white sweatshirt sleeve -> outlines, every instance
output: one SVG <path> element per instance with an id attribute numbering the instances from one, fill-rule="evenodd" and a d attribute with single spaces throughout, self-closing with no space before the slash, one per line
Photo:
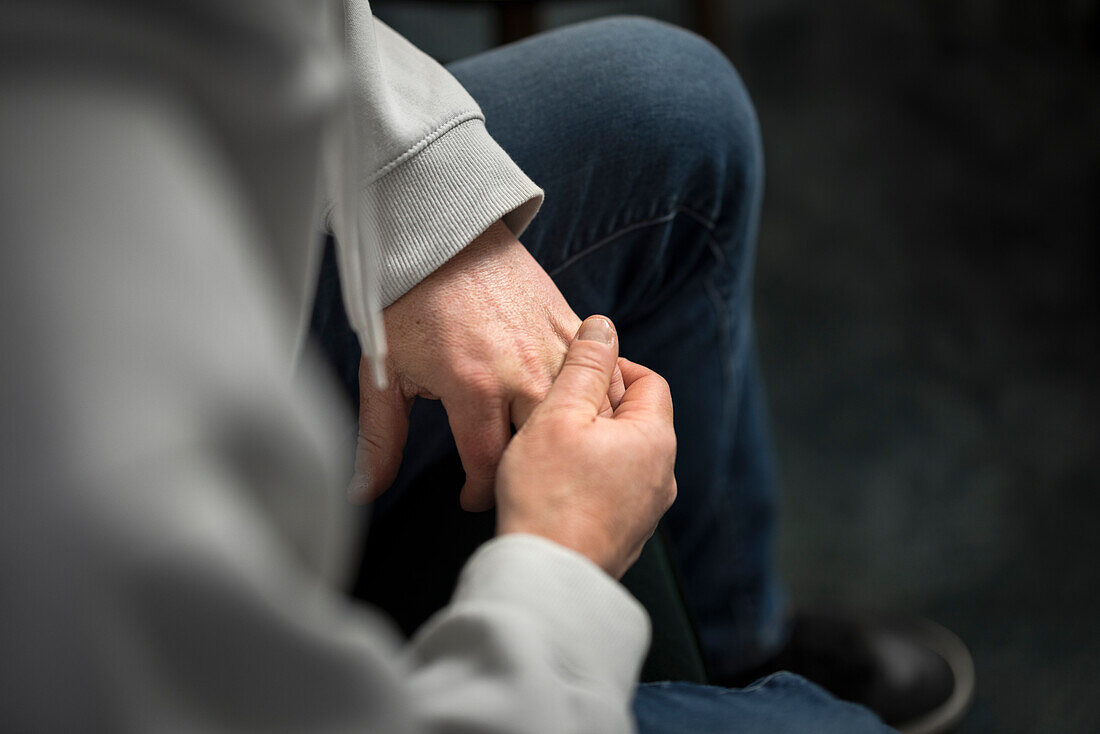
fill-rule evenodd
<path id="1" fill-rule="evenodd" d="M 155 87 L 110 83 L 80 72 L 59 77 L 0 76 L 0 238 L 5 244 L 0 277 L 0 394 L 5 505 L 0 517 L 0 587 L 2 594 L 0 705 L 7 731 L 201 732 L 629 732 L 633 727 L 629 703 L 649 632 L 645 612 L 620 586 L 587 560 L 544 539 L 509 535 L 486 544 L 466 566 L 455 598 L 406 646 L 379 615 L 347 603 L 331 582 L 336 521 L 350 511 L 342 501 L 344 432 L 326 384 L 305 365 L 303 384 L 290 385 L 283 360 L 295 328 L 246 197 L 209 128 L 182 99 Z"/>
<path id="2" fill-rule="evenodd" d="M 377 245 L 380 253 L 380 283 L 382 307 L 393 302 L 500 219 L 518 237 L 537 213 L 543 194 L 486 131 L 484 114 L 474 100 L 448 71 L 373 16 L 367 0 L 346 0 L 345 5 L 345 42 L 349 60 L 355 125 L 359 149 L 358 174 L 362 202 L 373 210 L 376 243 L 365 241 L 364 246 Z"/>

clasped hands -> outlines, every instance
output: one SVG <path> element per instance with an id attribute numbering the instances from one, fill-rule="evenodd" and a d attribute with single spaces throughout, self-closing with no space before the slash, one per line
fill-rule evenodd
<path id="1" fill-rule="evenodd" d="M 667 384 L 658 374 L 617 356 L 618 340 L 612 323 L 601 316 L 582 323 L 543 269 L 504 225 L 498 222 L 383 312 L 391 351 L 386 365 L 390 386 L 381 391 L 373 386 L 369 364 L 360 364 L 359 433 L 351 495 L 366 500 L 376 498 L 393 482 L 400 467 L 413 399 L 420 397 L 442 400 L 466 476 L 459 500 L 464 509 L 477 511 L 498 505 L 497 533 L 522 532 L 542 535 L 584 554 L 617 579 L 633 562 L 675 496 L 672 405 Z"/>

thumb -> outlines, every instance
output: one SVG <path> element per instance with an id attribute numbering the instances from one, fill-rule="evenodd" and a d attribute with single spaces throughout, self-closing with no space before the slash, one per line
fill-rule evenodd
<path id="1" fill-rule="evenodd" d="M 547 409 L 583 410 L 596 417 L 607 398 L 609 386 L 617 361 L 617 339 L 614 327 L 610 320 L 602 316 L 590 316 L 581 325 L 569 349 L 560 372 L 543 403 Z"/>
<path id="2" fill-rule="evenodd" d="M 391 380 L 388 388 L 381 391 L 374 387 L 370 367 L 364 363 L 360 368 L 360 384 L 359 425 L 356 449 L 354 474 L 348 489 L 349 498 L 354 502 L 366 502 L 378 497 L 392 484 L 399 470 L 409 427 L 408 415 L 412 400 L 406 399 L 399 388 L 396 380 Z"/>

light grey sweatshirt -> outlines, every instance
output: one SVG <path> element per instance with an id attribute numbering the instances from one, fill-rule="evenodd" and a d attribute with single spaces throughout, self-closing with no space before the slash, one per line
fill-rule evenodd
<path id="1" fill-rule="evenodd" d="M 292 367 L 309 304 L 322 225 L 336 226 L 350 315 L 368 350 L 380 348 L 376 307 L 394 301 L 499 218 L 519 234 L 534 215 L 542 194 L 486 133 L 479 108 L 448 73 L 373 18 L 365 1 L 338 6 L 294 0 L 211 0 L 9 3 L 0 6 L 0 371 L 2 511 L 0 518 L 0 717 L 9 732 L 626 732 L 633 728 L 628 706 L 649 633 L 644 610 L 588 559 L 545 539 L 516 535 L 493 539 L 466 564 L 453 601 L 406 644 L 380 615 L 348 603 L 339 590 L 355 519 L 341 491 L 352 467 L 345 414 L 308 351 Z"/>

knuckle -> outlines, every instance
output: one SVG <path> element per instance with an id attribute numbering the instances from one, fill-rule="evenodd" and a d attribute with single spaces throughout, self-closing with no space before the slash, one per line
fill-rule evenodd
<path id="1" fill-rule="evenodd" d="M 565 313 L 558 315 L 552 315 L 550 322 L 556 341 L 562 345 L 563 350 L 567 350 L 572 343 L 583 321 L 577 314 L 568 308 Z"/>
<path id="2" fill-rule="evenodd" d="M 673 505 L 678 495 L 678 487 L 675 478 L 672 478 L 666 485 L 664 495 L 665 506 L 664 507 L 666 510 Z"/>
<path id="3" fill-rule="evenodd" d="M 551 386 L 549 379 L 540 375 L 536 375 L 525 381 L 515 397 L 520 400 L 532 405 L 536 405 L 541 402 L 546 396 Z"/>
<path id="4" fill-rule="evenodd" d="M 674 461 L 677 451 L 677 438 L 674 430 L 672 426 L 668 426 L 661 432 L 660 439 L 660 450 L 662 454 L 667 457 L 669 461 Z"/>
<path id="5" fill-rule="evenodd" d="M 646 434 L 649 451 L 654 460 L 664 466 L 671 467 L 675 460 L 677 449 L 677 439 L 675 431 L 671 423 L 662 423 L 652 427 Z"/>
<path id="6" fill-rule="evenodd" d="M 560 367 L 565 355 L 564 351 L 546 347 L 540 343 L 532 343 L 517 351 L 521 371 L 523 375 L 530 377 L 552 377 Z"/>
<path id="7" fill-rule="evenodd" d="M 658 382 L 659 390 L 663 398 L 667 400 L 671 405 L 671 389 L 667 379 L 658 373 L 654 373 L 655 378 Z"/>
<path id="8" fill-rule="evenodd" d="M 460 368 L 456 373 L 457 381 L 463 393 L 470 399 L 477 402 L 483 402 L 491 400 L 499 396 L 502 391 L 500 382 L 496 375 L 479 365 L 471 367 Z"/>

